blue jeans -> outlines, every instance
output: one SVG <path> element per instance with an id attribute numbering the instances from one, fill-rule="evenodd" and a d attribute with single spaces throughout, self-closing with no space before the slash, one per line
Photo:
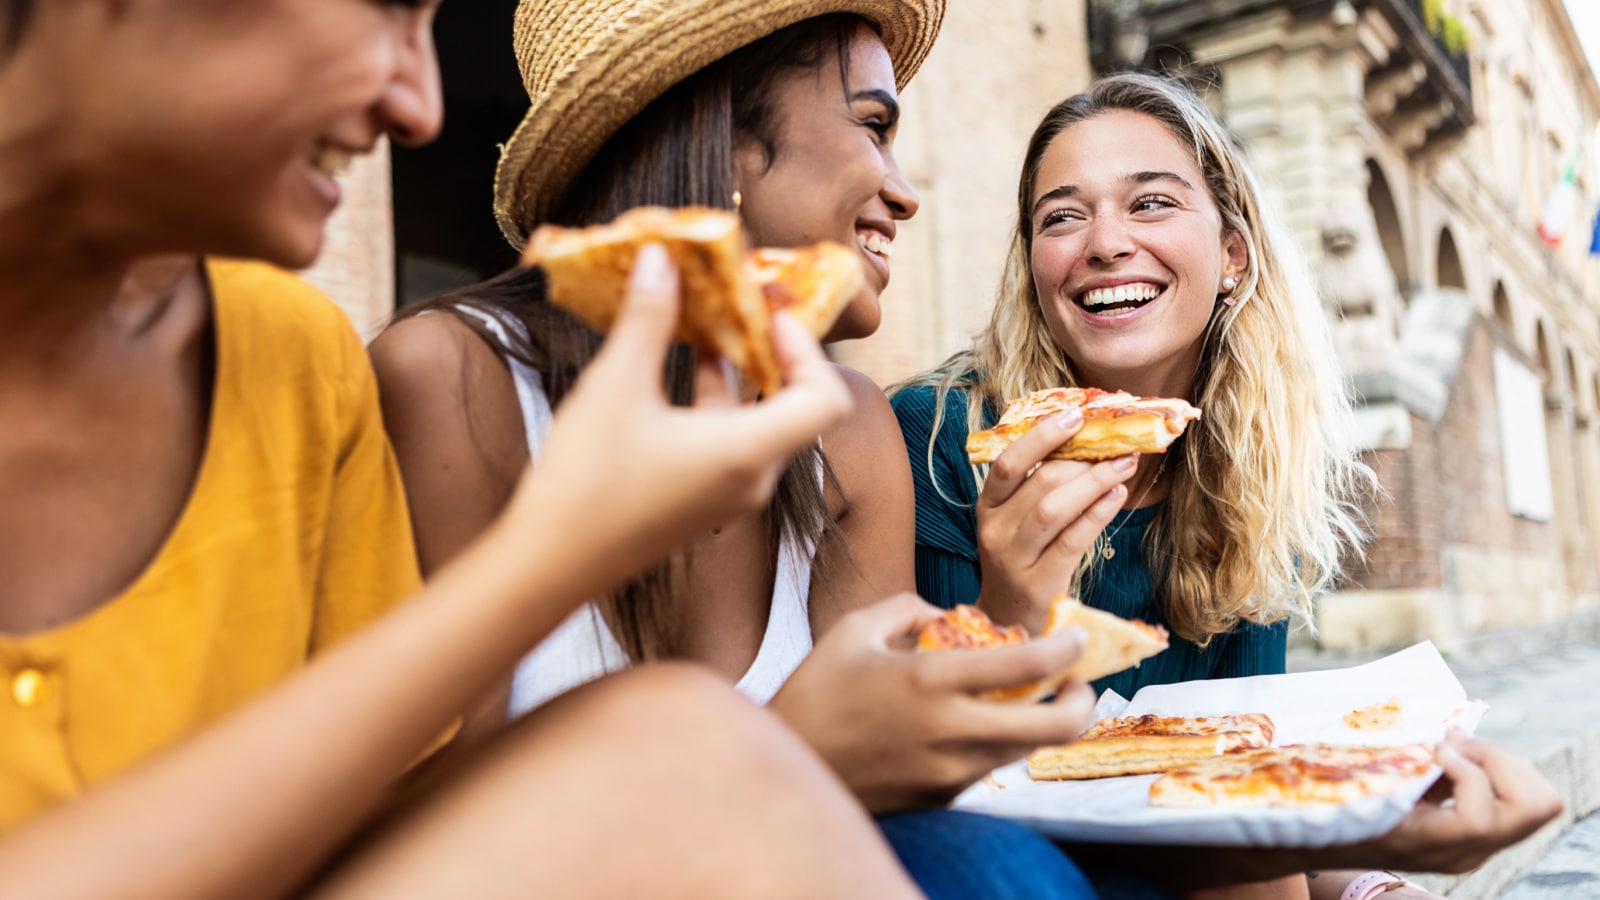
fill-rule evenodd
<path id="1" fill-rule="evenodd" d="M 1074 863 L 1049 840 L 1022 826 L 1005 819 L 952 810 L 929 810 L 892 815 L 877 820 L 884 834 L 916 884 L 932 900 L 964 900 L 978 897 L 987 900 L 1094 900 L 1099 896 Z"/>
<path id="2" fill-rule="evenodd" d="M 878 819 L 879 826 L 915 883 L 932 900 L 1095 900 L 1170 900 L 1175 896 L 1132 873 L 1087 862 L 1081 869 L 1057 844 L 1025 827 L 1007 819 L 951 810 L 932 810 L 899 814 Z"/>

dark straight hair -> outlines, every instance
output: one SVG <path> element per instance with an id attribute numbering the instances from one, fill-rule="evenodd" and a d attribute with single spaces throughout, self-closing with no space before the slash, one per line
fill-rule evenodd
<path id="1" fill-rule="evenodd" d="M 749 141 L 760 143 L 769 165 L 781 151 L 777 133 L 776 88 L 782 75 L 811 69 L 820 73 L 823 63 L 837 58 L 843 85 L 848 85 L 849 43 L 863 19 L 847 14 L 829 14 L 789 26 L 714 62 L 665 92 L 614 134 L 593 157 L 554 206 L 546 222 L 576 227 L 605 222 L 632 208 L 649 205 L 733 208 L 735 148 Z M 538 370 L 552 406 L 559 404 L 599 347 L 601 337 L 575 317 L 548 302 L 543 274 L 537 269 L 514 269 L 483 283 L 437 297 L 404 311 L 402 317 L 435 310 L 454 314 L 498 351 Z M 681 645 L 669 611 L 675 588 L 681 588 L 692 559 L 687 555 L 659 566 L 612 593 L 605 603 L 606 617 L 622 646 L 635 661 L 674 656 Z M 837 484 L 819 447 L 800 453 L 782 477 L 766 513 L 773 564 L 783 539 L 847 549 L 826 504 L 824 484 Z M 677 347 L 665 366 L 668 394 L 676 404 L 693 402 L 694 354 L 688 347 Z M 462 308 L 520 322 L 526 332 L 502 341 Z M 826 567 L 813 566 L 813 580 L 827 578 Z"/>
<path id="2" fill-rule="evenodd" d="M 34 0 L 0 0 L 0 63 L 20 44 L 33 13 Z"/>

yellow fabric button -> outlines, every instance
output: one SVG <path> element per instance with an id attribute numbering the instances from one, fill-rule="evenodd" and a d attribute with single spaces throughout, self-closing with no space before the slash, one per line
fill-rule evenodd
<path id="1" fill-rule="evenodd" d="M 21 670 L 14 675 L 11 686 L 13 698 L 20 707 L 27 708 L 35 707 L 47 700 L 48 682 L 43 672 L 30 668 Z"/>

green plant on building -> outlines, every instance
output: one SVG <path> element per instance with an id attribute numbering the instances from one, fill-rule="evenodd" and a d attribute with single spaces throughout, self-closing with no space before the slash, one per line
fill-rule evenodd
<path id="1" fill-rule="evenodd" d="M 1437 38 L 1451 56 L 1462 58 L 1466 56 L 1470 40 L 1469 33 L 1464 22 L 1444 8 L 1444 0 L 1422 0 L 1424 25 L 1428 32 Z"/>

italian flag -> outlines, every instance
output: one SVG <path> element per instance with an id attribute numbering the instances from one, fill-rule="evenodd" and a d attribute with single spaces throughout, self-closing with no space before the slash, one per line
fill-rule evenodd
<path id="1" fill-rule="evenodd" d="M 1545 244 L 1553 248 L 1559 246 L 1576 211 L 1578 196 L 1576 171 L 1577 166 L 1575 161 L 1567 166 L 1561 179 L 1546 200 L 1537 225 L 1538 234 Z"/>

